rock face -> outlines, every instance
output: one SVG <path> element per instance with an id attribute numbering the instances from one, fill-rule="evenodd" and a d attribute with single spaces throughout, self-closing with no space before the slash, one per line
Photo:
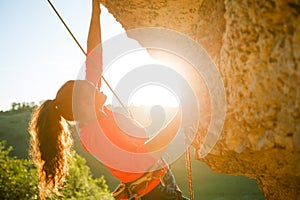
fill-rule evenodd
<path id="1" fill-rule="evenodd" d="M 211 152 L 205 158 L 196 157 L 204 162 L 214 171 L 220 173 L 243 175 L 256 179 L 259 186 L 267 199 L 300 199 L 300 2 L 296 0 L 202 0 L 111 0 L 104 0 L 102 2 L 126 30 L 144 27 L 162 27 L 175 30 L 187 35 L 203 46 L 215 62 L 223 79 L 226 93 L 226 118 L 221 136 Z M 197 151 L 200 147 L 201 142 L 195 142 L 194 146 Z M 201 130 L 199 130 L 199 136 L 196 140 L 200 141 Z"/>

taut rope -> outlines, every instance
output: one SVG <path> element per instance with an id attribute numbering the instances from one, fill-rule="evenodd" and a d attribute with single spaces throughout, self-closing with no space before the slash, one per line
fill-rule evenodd
<path id="1" fill-rule="evenodd" d="M 189 188 L 190 200 L 193 200 L 194 198 L 193 188 L 192 181 L 192 170 L 190 156 L 190 146 L 188 146 L 186 152 L 186 166 L 188 174 L 188 184 Z"/>

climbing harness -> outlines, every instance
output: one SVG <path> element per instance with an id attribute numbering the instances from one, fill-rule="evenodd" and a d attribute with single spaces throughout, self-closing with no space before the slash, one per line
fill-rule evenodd
<path id="1" fill-rule="evenodd" d="M 71 31 L 68 27 L 67 25 L 62 18 L 54 6 L 51 2 L 50 0 L 47 0 L 51 7 L 54 11 L 60 20 L 63 24 L 64 26 L 72 37 L 73 39 L 81 50 L 86 57 L 87 55 L 87 54 L 82 47 Z M 112 88 L 108 82 L 102 74 L 101 73 L 101 77 L 110 90 L 116 98 L 122 107 L 127 113 L 130 117 L 131 115 L 131 114 L 126 107 L 122 102 L 121 100 Z"/>
<path id="2" fill-rule="evenodd" d="M 120 183 L 117 187 L 112 193 L 112 195 L 115 199 L 120 200 L 130 200 L 141 199 L 142 196 L 144 196 L 146 191 L 147 191 L 150 181 L 155 179 L 159 179 L 161 184 L 164 186 L 165 184 L 163 180 L 164 175 L 165 175 L 167 170 L 164 168 L 160 168 L 162 169 L 156 170 L 154 171 L 150 170 L 144 174 L 139 178 L 138 179 L 128 183 Z"/>

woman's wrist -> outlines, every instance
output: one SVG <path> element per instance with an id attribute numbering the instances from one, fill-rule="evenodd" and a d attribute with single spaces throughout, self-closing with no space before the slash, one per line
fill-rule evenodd
<path id="1" fill-rule="evenodd" d="M 100 15 L 101 14 L 101 10 L 99 6 L 99 10 L 98 8 L 93 8 L 92 11 L 93 15 Z"/>

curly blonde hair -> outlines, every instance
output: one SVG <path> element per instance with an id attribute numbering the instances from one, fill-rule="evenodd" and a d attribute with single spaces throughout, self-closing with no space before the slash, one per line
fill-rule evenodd
<path id="1" fill-rule="evenodd" d="M 41 199 L 45 199 L 49 193 L 59 194 L 58 190 L 63 186 L 69 167 L 69 163 L 71 155 L 70 153 L 73 142 L 68 125 L 65 119 L 72 120 L 72 113 L 62 112 L 62 107 L 58 106 L 58 102 L 62 102 L 67 105 L 72 105 L 72 101 L 70 97 L 72 92 L 72 88 L 74 83 L 69 81 L 59 90 L 55 100 L 47 100 L 34 110 L 29 126 L 30 138 L 30 155 L 38 170 L 38 180 L 39 194 Z M 63 109 L 66 110 L 70 110 L 67 112 L 71 112 L 71 109 Z"/>

